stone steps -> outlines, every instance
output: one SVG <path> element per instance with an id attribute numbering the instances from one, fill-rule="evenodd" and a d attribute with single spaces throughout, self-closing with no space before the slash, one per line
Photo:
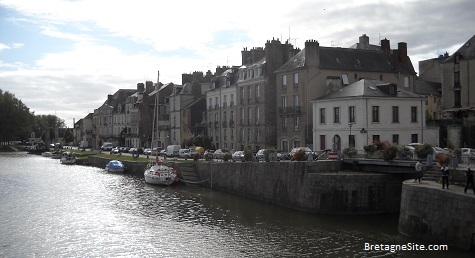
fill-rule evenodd
<path id="1" fill-rule="evenodd" d="M 422 180 L 427 180 L 434 181 L 436 182 L 440 180 L 441 176 L 441 175 L 440 171 L 436 170 L 426 170 L 423 175 Z"/>
<path id="2" fill-rule="evenodd" d="M 185 164 L 181 163 L 180 165 L 179 163 L 179 170 L 184 181 L 192 183 L 193 182 L 197 182 L 201 181 L 201 179 L 195 169 L 193 164 Z"/>

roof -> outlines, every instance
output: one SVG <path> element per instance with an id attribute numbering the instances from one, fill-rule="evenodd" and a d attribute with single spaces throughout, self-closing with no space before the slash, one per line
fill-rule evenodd
<path id="1" fill-rule="evenodd" d="M 362 79 L 358 81 L 345 87 L 338 91 L 330 93 L 324 96 L 314 99 L 315 100 L 327 100 L 344 98 L 353 97 L 377 97 L 400 98 L 421 98 L 421 96 L 399 88 L 397 88 L 397 95 L 395 96 L 388 93 L 380 89 L 379 87 L 388 85 L 390 84 L 379 80 L 374 80 Z"/>
<path id="2" fill-rule="evenodd" d="M 425 95 L 430 95 L 440 97 L 442 96 L 441 91 L 442 84 L 440 83 L 431 82 L 418 79 L 414 81 L 414 92 L 418 94 Z"/>
<path id="3" fill-rule="evenodd" d="M 364 71 L 371 72 L 390 72 L 392 73 L 397 71 L 416 74 L 409 57 L 407 62 L 398 62 L 399 70 L 396 70 L 392 62 L 393 59 L 391 55 L 379 50 L 358 49 L 348 48 L 319 47 L 320 59 L 319 61 L 321 69 L 332 70 Z M 304 48 L 275 72 L 281 72 L 290 71 L 296 69 L 305 67 L 305 50 Z"/>
<path id="4" fill-rule="evenodd" d="M 453 54 L 443 62 L 453 62 L 455 58 L 455 56 L 460 55 L 460 59 L 464 59 L 466 60 L 471 59 L 475 59 L 475 35 L 474 35 L 462 46 Z"/>

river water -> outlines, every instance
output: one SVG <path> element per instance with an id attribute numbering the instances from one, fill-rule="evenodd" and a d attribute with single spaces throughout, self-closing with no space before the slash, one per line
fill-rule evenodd
<path id="1" fill-rule="evenodd" d="M 0 257 L 473 257 L 467 252 L 451 248 L 447 251 L 369 251 L 364 249 L 365 243 L 376 244 L 431 244 L 426 242 L 401 235 L 397 232 L 398 214 L 365 216 L 326 216 L 310 214 L 247 199 L 197 186 L 160 187 L 146 184 L 142 178 L 119 174 L 110 174 L 99 168 L 74 165 L 61 165 L 59 160 L 21 153 L 2 153 L 0 157 Z"/>

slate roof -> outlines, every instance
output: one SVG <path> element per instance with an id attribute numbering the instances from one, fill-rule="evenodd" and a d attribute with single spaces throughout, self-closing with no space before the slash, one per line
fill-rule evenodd
<path id="1" fill-rule="evenodd" d="M 467 60 L 471 59 L 475 59 L 475 35 L 474 35 L 462 46 L 453 54 L 444 61 L 445 62 L 453 62 L 455 58 L 456 55 L 461 55 L 460 59 L 463 60 L 463 59 Z"/>
<path id="2" fill-rule="evenodd" d="M 388 93 L 378 88 L 378 86 L 382 85 L 386 85 L 390 84 L 379 80 L 374 80 L 362 79 L 358 81 L 345 87 L 338 91 L 330 93 L 324 96 L 314 99 L 315 100 L 327 100 L 344 98 L 353 97 L 372 97 L 405 98 L 421 98 L 421 96 L 399 88 L 397 90 L 397 95 L 395 96 Z"/>
<path id="3" fill-rule="evenodd" d="M 439 97 L 441 97 L 441 90 L 442 84 L 440 83 L 430 82 L 422 80 L 415 80 L 414 83 L 414 92 L 418 94 L 425 95 L 431 95 Z"/>
<path id="4" fill-rule="evenodd" d="M 409 56 L 405 63 L 399 63 L 400 70 L 396 70 L 392 63 L 392 56 L 382 51 L 378 50 L 357 49 L 347 48 L 319 47 L 320 59 L 320 68 L 328 70 L 342 70 L 355 71 L 378 72 L 397 72 L 399 71 L 407 73 L 415 74 L 415 71 Z M 305 67 L 305 50 L 304 48 L 275 72 L 285 72 Z"/>

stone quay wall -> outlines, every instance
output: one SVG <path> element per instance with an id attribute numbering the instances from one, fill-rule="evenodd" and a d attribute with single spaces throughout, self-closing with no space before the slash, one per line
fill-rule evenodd
<path id="1" fill-rule="evenodd" d="M 340 171 L 342 164 L 337 161 L 322 161 L 318 162 L 254 162 L 250 163 L 232 162 L 201 162 L 195 163 L 195 168 L 201 179 L 208 179 L 207 183 L 210 188 L 266 202 L 312 213 L 327 214 L 339 214 L 344 215 L 389 213 L 398 212 L 401 201 L 401 186 L 403 181 L 412 176 L 407 174 L 376 173 L 362 172 Z"/>
<path id="2" fill-rule="evenodd" d="M 403 182 L 399 222 L 399 232 L 408 235 L 424 239 L 465 249 L 473 248 L 475 237 L 475 223 L 473 223 L 473 217 L 475 213 L 475 198 L 462 193 L 458 193 L 453 188 L 450 190 L 444 190 L 440 189 L 440 184 L 436 184 L 432 187 L 418 187 L 410 183 L 412 180 Z M 468 192 L 473 195 L 472 191 Z"/>
<path id="3" fill-rule="evenodd" d="M 146 165 L 147 167 L 148 162 L 135 162 L 123 161 L 123 165 L 124 164 L 126 168 L 125 173 L 141 178 L 145 177 L 144 176 L 144 172 Z M 89 156 L 87 162 L 89 164 L 95 167 L 102 168 L 106 169 L 105 168 L 107 164 L 111 159 L 104 158 L 95 156 Z"/>

